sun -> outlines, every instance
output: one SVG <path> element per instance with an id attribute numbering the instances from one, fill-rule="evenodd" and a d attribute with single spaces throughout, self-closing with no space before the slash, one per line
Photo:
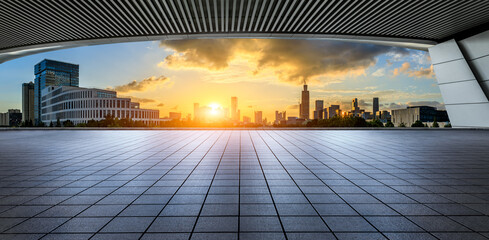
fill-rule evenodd
<path id="1" fill-rule="evenodd" d="M 220 104 L 216 103 L 212 103 L 208 105 L 211 109 L 210 110 L 210 114 L 215 115 L 217 115 L 218 114 L 221 107 Z"/>

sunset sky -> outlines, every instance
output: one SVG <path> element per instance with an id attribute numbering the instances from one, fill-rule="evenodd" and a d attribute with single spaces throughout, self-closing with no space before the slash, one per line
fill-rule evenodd
<path id="1" fill-rule="evenodd" d="M 237 96 L 241 116 L 252 116 L 252 112 L 261 110 L 268 120 L 273 120 L 275 110 L 286 111 L 288 116 L 298 116 L 298 104 L 303 81 L 308 82 L 311 99 L 311 112 L 316 99 L 323 99 L 326 107 L 332 104 L 341 104 L 343 109 L 348 109 L 352 98 L 358 97 L 361 108 L 371 111 L 372 97 L 379 97 L 382 110 L 402 108 L 408 105 L 429 105 L 444 109 L 442 99 L 432 70 L 428 52 L 374 45 L 335 41 L 317 40 L 245 39 L 207 39 L 205 40 L 182 40 L 155 42 L 145 42 L 114 44 L 76 48 L 33 55 L 0 64 L 0 112 L 4 112 L 11 108 L 21 109 L 21 84 L 34 80 L 33 66 L 45 58 L 80 64 L 80 87 L 112 88 L 118 91 L 118 96 L 129 97 L 141 103 L 142 107 L 159 109 L 161 118 L 167 116 L 170 111 L 182 112 L 182 117 L 193 112 L 193 103 L 197 101 L 201 105 L 217 104 L 229 109 L 231 96 Z"/>

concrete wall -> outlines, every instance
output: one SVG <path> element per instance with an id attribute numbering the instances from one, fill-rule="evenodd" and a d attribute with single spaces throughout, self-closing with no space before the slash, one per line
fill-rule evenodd
<path id="1" fill-rule="evenodd" d="M 433 66 L 441 93 L 445 103 L 452 126 L 461 128 L 466 127 L 489 127 L 489 103 L 488 99 L 489 87 L 489 31 L 460 41 L 450 40 L 439 44 L 429 48 Z"/>
<path id="2" fill-rule="evenodd" d="M 406 127 L 410 127 L 415 121 L 419 120 L 420 114 L 420 109 L 418 108 L 409 108 L 405 109 L 402 109 L 392 110 L 391 115 L 392 122 L 394 126 L 399 127 L 401 123 L 404 123 Z"/>

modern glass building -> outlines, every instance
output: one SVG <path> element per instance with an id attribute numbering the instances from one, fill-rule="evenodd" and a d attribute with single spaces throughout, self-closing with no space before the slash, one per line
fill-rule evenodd
<path id="1" fill-rule="evenodd" d="M 49 86 L 70 86 L 79 87 L 79 65 L 46 59 L 35 65 L 34 70 L 35 77 L 34 96 L 34 114 L 35 122 L 38 123 L 41 118 L 41 93 L 43 89 Z"/>

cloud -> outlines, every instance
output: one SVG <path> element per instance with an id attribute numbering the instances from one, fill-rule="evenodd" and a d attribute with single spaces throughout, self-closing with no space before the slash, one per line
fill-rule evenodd
<path id="1" fill-rule="evenodd" d="M 444 104 L 437 101 L 417 101 L 413 102 L 408 102 L 407 105 L 410 106 L 429 106 L 436 107 L 438 109 L 443 110 L 445 109 L 445 105 Z"/>
<path id="2" fill-rule="evenodd" d="M 162 103 L 161 103 L 156 106 L 158 107 L 164 107 L 166 105 Z"/>
<path id="3" fill-rule="evenodd" d="M 425 68 L 421 67 L 420 69 L 411 71 L 408 74 L 408 76 L 418 78 L 434 78 L 433 65 L 429 65 L 431 66 L 429 68 Z"/>
<path id="4" fill-rule="evenodd" d="M 280 81 L 293 84 L 300 84 L 304 81 L 319 81 L 318 76 L 328 76 L 332 77 L 364 75 L 367 68 L 375 65 L 378 55 L 391 52 L 395 55 L 404 55 L 408 53 L 406 49 L 376 45 L 334 41 L 315 40 L 257 39 L 205 39 L 201 40 L 166 40 L 161 42 L 160 46 L 173 50 L 173 54 L 167 56 L 159 65 L 174 69 L 203 69 L 211 71 L 226 71 L 235 61 L 244 61 L 253 68 L 249 77 L 253 77 L 268 70 Z"/>
<path id="5" fill-rule="evenodd" d="M 156 102 L 156 100 L 147 98 L 142 98 L 130 96 L 118 96 L 124 98 L 129 98 L 132 100 L 130 101 L 141 103 L 152 103 Z"/>
<path id="6" fill-rule="evenodd" d="M 419 78 L 430 78 L 428 79 L 434 78 L 433 66 L 431 64 L 429 68 L 425 68 L 421 67 L 420 68 L 416 70 L 411 69 L 410 70 L 411 66 L 409 62 L 404 62 L 399 68 L 395 68 L 392 73 L 394 77 L 400 75 L 400 74 L 404 74 L 410 77 Z"/>
<path id="7" fill-rule="evenodd" d="M 384 68 L 381 68 L 377 69 L 374 73 L 373 71 L 372 76 L 376 77 L 380 77 L 385 76 L 385 70 Z"/>
<path id="8" fill-rule="evenodd" d="M 444 104 L 437 101 L 413 101 L 415 102 L 397 103 L 393 102 L 391 103 L 385 104 L 386 109 L 392 110 L 399 109 L 404 109 L 408 107 L 419 106 L 428 106 L 435 107 L 439 110 L 443 110 L 445 109 L 445 105 Z"/>
<path id="9" fill-rule="evenodd" d="M 388 103 L 390 104 L 385 104 L 387 105 L 387 109 L 391 110 L 398 109 L 403 109 L 407 107 L 407 105 L 406 104 L 398 103 Z"/>
<path id="10" fill-rule="evenodd" d="M 177 110 L 178 109 L 178 105 L 173 106 L 175 107 L 169 108 L 172 110 Z"/>
<path id="11" fill-rule="evenodd" d="M 402 67 L 396 68 L 393 70 L 393 76 L 397 76 L 401 74 L 402 73 L 407 73 L 410 67 L 410 63 L 409 62 L 405 62 L 400 66 Z"/>
<path id="12" fill-rule="evenodd" d="M 133 80 L 132 82 L 122 85 L 116 86 L 113 88 L 107 88 L 113 90 L 114 90 L 118 92 L 141 92 L 160 84 L 164 83 L 168 83 L 170 79 L 164 76 L 158 76 L 160 77 L 153 76 L 144 79 L 140 81 Z"/>
<path id="13" fill-rule="evenodd" d="M 368 107 L 373 105 L 374 104 L 364 101 L 366 100 L 361 99 L 360 101 L 359 99 L 359 107 L 363 108 Z"/>
<path id="14" fill-rule="evenodd" d="M 285 108 L 288 109 L 299 109 L 299 105 L 289 105 Z"/>

